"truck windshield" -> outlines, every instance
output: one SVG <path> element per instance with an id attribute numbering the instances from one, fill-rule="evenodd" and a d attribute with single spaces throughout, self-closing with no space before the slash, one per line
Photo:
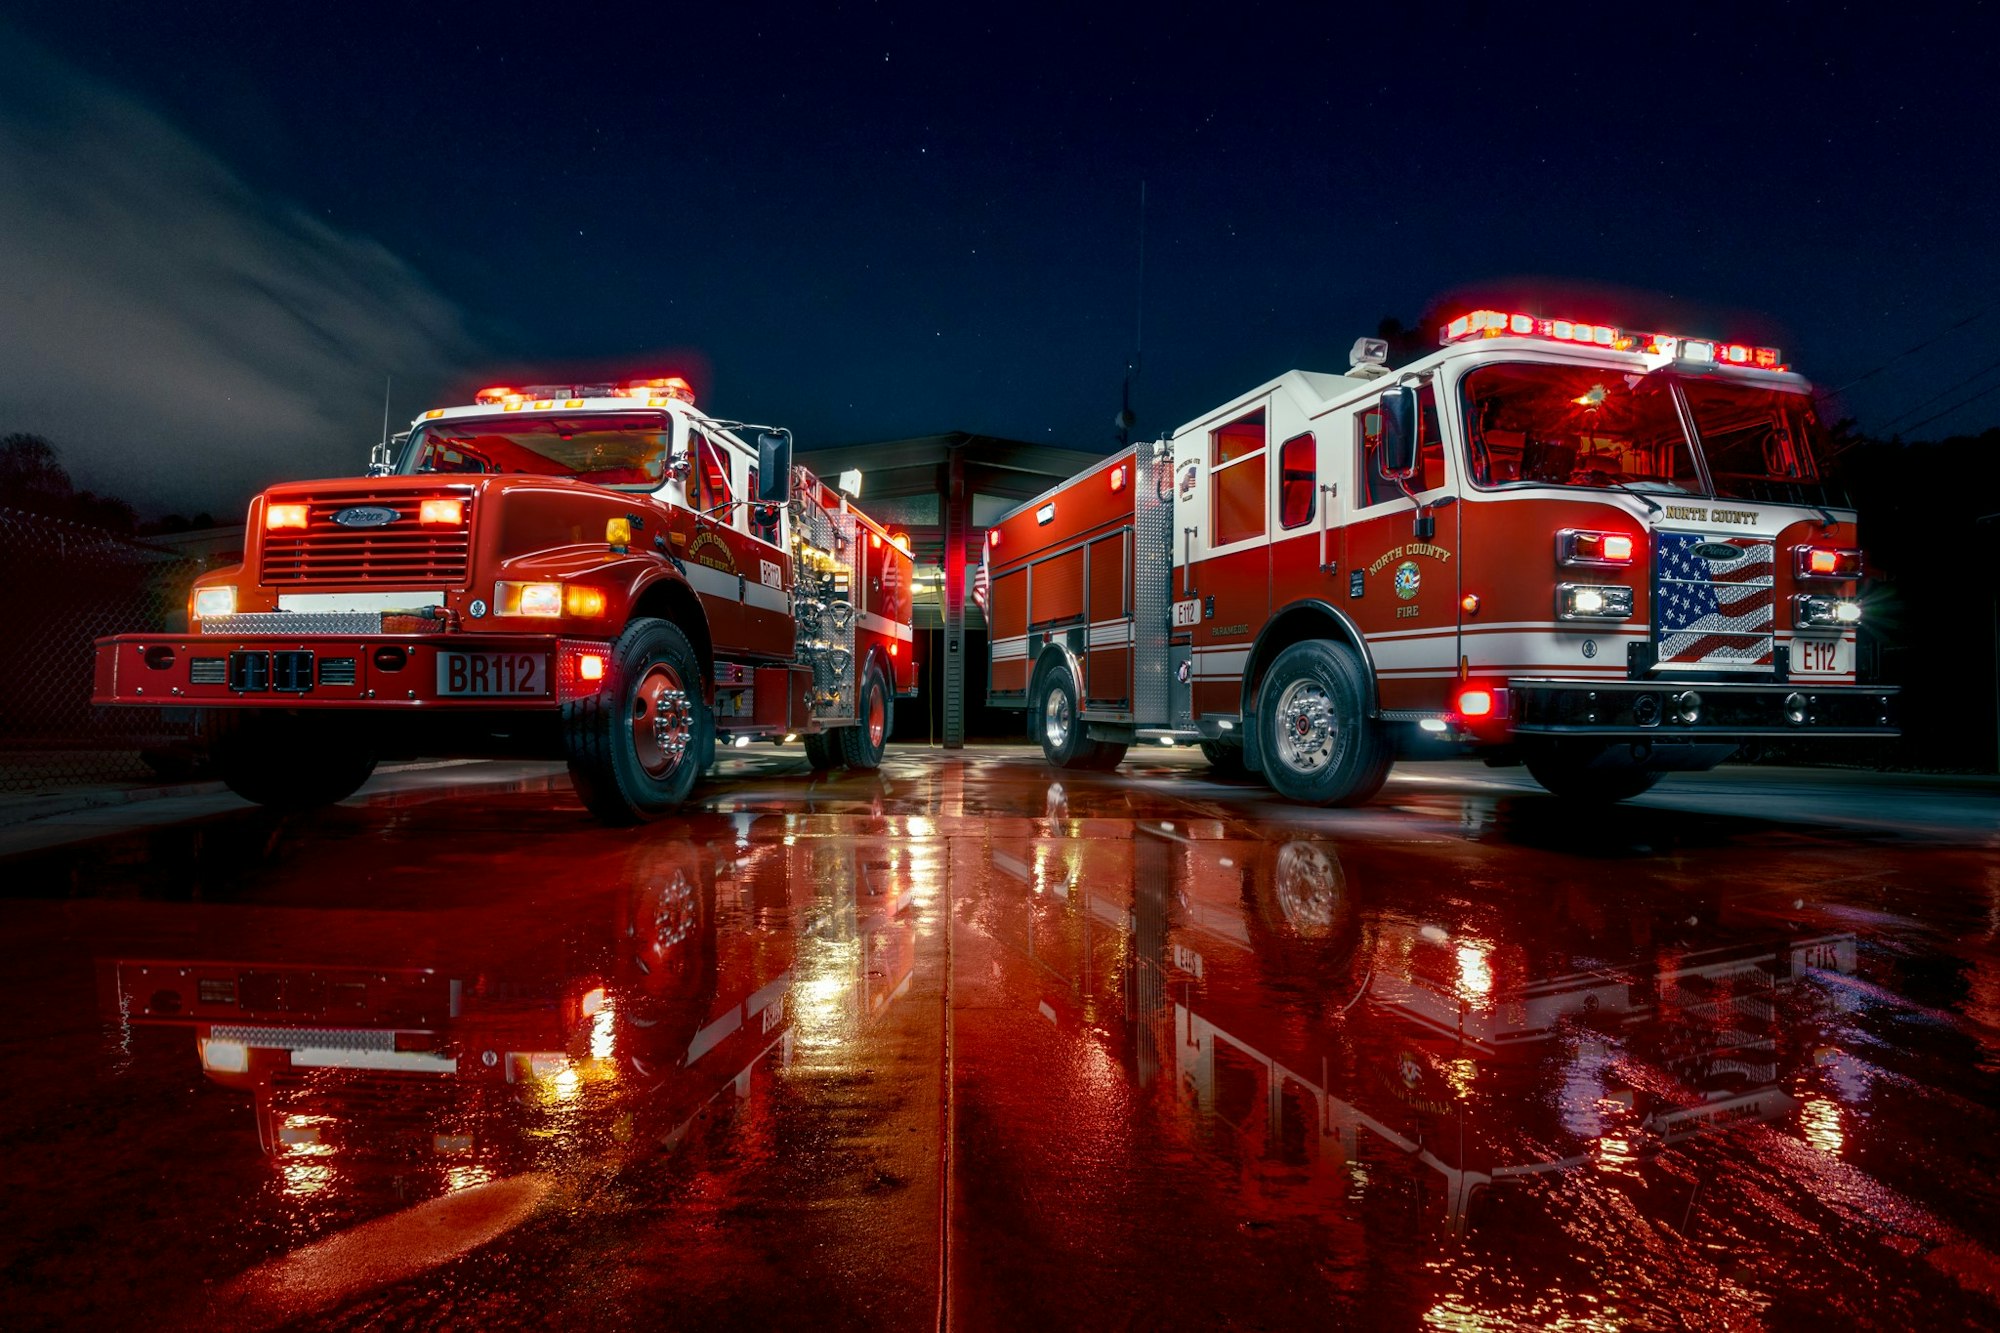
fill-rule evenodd
<path id="1" fill-rule="evenodd" d="M 399 470 L 405 474 L 524 474 L 567 477 L 612 489 L 651 491 L 659 487 L 671 443 L 671 421 L 661 413 L 589 414 L 585 415 L 487 418 L 428 422 L 412 437 Z"/>
<path id="2" fill-rule="evenodd" d="M 1482 366 L 1466 376 L 1463 387 L 1471 475 L 1480 486 L 1557 485 L 1700 494 L 1767 502 L 1821 505 L 1843 501 L 1821 478 L 1813 447 L 1823 433 L 1808 394 L 1710 378 L 1573 366 L 1519 363 Z M 1674 401 L 1677 388 L 1684 396 L 1697 440 L 1691 444 Z M 1697 467 L 1697 443 L 1708 469 L 1706 482 Z"/>
<path id="3" fill-rule="evenodd" d="M 1467 375 L 1463 387 L 1473 481 L 1484 486 L 1527 484 L 1630 488 L 1666 492 L 1698 492 L 1702 485 L 1674 402 L 1669 377 L 1588 367 L 1520 363 L 1483 366 Z"/>
<path id="4" fill-rule="evenodd" d="M 1704 379 L 1684 379 L 1683 390 L 1717 496 L 1773 503 L 1843 504 L 1846 498 L 1822 480 L 1816 455 L 1824 432 L 1808 394 Z"/>

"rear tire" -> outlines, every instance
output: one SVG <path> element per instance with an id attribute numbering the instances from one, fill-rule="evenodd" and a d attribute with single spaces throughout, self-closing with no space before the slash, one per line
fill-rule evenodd
<path id="1" fill-rule="evenodd" d="M 1367 716 L 1366 670 L 1352 648 L 1341 642 L 1308 639 L 1285 649 L 1272 665 L 1259 690 L 1258 710 L 1263 774 L 1274 789 L 1289 799 L 1322 806 L 1349 806 L 1364 803 L 1381 789 L 1393 762 L 1393 748 L 1379 723 Z"/>
<path id="2" fill-rule="evenodd" d="M 871 661 L 865 672 L 857 698 L 857 720 L 854 725 L 841 729 L 836 736 L 842 760 L 848 768 L 858 771 L 873 771 L 880 768 L 889 734 L 893 727 L 893 699 L 879 664 Z"/>
<path id="3" fill-rule="evenodd" d="M 207 735 L 212 762 L 225 785 L 243 799 L 281 810 L 305 810 L 333 804 L 355 793 L 371 775 L 378 761 L 366 728 L 338 715 L 291 714 L 280 712 L 213 710 L 207 714 Z"/>
<path id="4" fill-rule="evenodd" d="M 813 771 L 822 772 L 830 770 L 842 762 L 836 733 L 831 732 L 806 734 L 803 739 L 806 756 Z"/>
<path id="5" fill-rule="evenodd" d="M 565 741 L 572 780 L 586 807 L 603 822 L 618 825 L 638 823 L 670 814 L 686 799 L 712 751 L 712 731 L 698 659 L 681 630 L 663 619 L 641 617 L 631 621 L 612 648 L 607 678 L 597 694 L 562 705 Z"/>
<path id="6" fill-rule="evenodd" d="M 1039 742 L 1048 763 L 1064 770 L 1112 770 L 1122 761 L 1127 747 L 1123 744 L 1089 740 L 1081 714 L 1075 680 L 1065 665 L 1059 664 L 1041 672 L 1029 698 L 1029 733 Z"/>
<path id="7" fill-rule="evenodd" d="M 1595 763 L 1604 751 L 1593 748 L 1578 749 L 1561 748 L 1531 754 L 1524 760 L 1528 772 L 1545 790 L 1562 799 L 1589 804 L 1611 804 L 1638 796 L 1651 789 L 1665 774 L 1660 771 L 1649 771 L 1628 765 Z"/>

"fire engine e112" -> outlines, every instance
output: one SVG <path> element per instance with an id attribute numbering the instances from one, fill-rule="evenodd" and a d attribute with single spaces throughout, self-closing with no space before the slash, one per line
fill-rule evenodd
<path id="1" fill-rule="evenodd" d="M 206 709 L 214 761 L 231 789 L 258 803 L 302 807 L 338 800 L 360 787 L 382 754 L 562 753 L 587 807 L 608 822 L 633 822 L 674 811 L 712 760 L 716 743 L 802 737 L 814 767 L 879 765 L 897 696 L 915 692 L 909 541 L 884 530 L 793 460 L 789 431 L 713 419 L 699 412 L 683 379 L 629 383 L 485 389 L 472 405 L 427 410 L 397 449 L 380 448 L 366 478 L 279 484 L 250 503 L 244 564 L 202 576 L 192 591 L 187 635 L 125 634 L 96 642 L 95 703 Z"/>
<path id="2" fill-rule="evenodd" d="M 1396 755 L 1475 753 L 1522 762 L 1543 786 L 1563 796 L 1618 800 L 1648 789 L 1665 771 L 1709 769 L 1749 742 L 1893 736 L 1892 689 L 1856 683 L 1856 629 L 1862 613 L 1855 514 L 1822 475 L 1821 430 L 1806 383 L 1773 350 L 1485 310 L 1441 329 L 1441 349 L 1394 371 L 1379 340 L 1357 341 L 1347 374 L 1292 371 L 1214 408 L 1161 442 L 1129 448 L 1013 511 L 988 533 L 989 703 L 1024 709 L 1049 761 L 1061 767 L 1113 767 L 1135 742 L 1199 743 L 1215 767 L 1256 770 L 1285 797 L 1322 804 L 1358 804 L 1379 790 Z"/>

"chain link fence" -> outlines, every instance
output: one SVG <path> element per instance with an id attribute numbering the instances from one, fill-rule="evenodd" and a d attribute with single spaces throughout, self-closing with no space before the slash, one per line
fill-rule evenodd
<path id="1" fill-rule="evenodd" d="M 14 600 L 16 631 L 0 635 L 0 793 L 31 792 L 73 785 L 182 775 L 191 764 L 197 719 L 193 709 L 104 709 L 91 704 L 94 638 L 119 632 L 184 629 L 189 585 L 204 568 L 204 560 L 59 519 L 0 507 L 0 584 Z"/>

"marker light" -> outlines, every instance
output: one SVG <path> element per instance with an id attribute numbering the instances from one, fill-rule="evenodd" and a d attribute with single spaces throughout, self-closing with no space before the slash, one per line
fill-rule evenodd
<path id="1" fill-rule="evenodd" d="M 1482 687 L 1467 687 L 1460 690 L 1455 700 L 1457 712 L 1464 717 L 1487 717 L 1493 713 L 1495 704 L 1493 692 L 1489 689 Z"/>
<path id="2" fill-rule="evenodd" d="M 464 505 L 461 499 L 450 498 L 446 499 L 427 499 L 420 502 L 419 523 L 429 525 L 461 525 L 464 520 Z"/>
<path id="3" fill-rule="evenodd" d="M 1419 727 L 1427 733 L 1440 734 L 1448 731 L 1448 725 L 1444 720 L 1437 718 L 1424 718 L 1419 720 Z"/>
<path id="4" fill-rule="evenodd" d="M 268 504 L 266 512 L 266 530 L 291 529 L 305 529 L 308 525 L 308 505 L 301 503 Z"/>
<path id="5" fill-rule="evenodd" d="M 1634 539 L 1627 534 L 1565 529 L 1558 532 L 1558 561 L 1565 565 L 1626 565 L 1632 562 L 1635 549 Z"/>
<path id="6" fill-rule="evenodd" d="M 580 679 L 587 681 L 599 681 L 603 679 L 606 667 L 606 658 L 599 654 L 584 654 L 578 660 L 578 672 Z"/>
<path id="7" fill-rule="evenodd" d="M 1001 544 L 1002 534 L 1000 529 L 994 528 L 989 531 L 988 536 L 989 546 L 996 548 Z"/>
<path id="8" fill-rule="evenodd" d="M 871 532 L 869 536 L 869 542 L 871 549 L 880 549 L 883 544 L 882 535 Z"/>
<path id="9" fill-rule="evenodd" d="M 197 588 L 194 594 L 193 614 L 196 620 L 232 616 L 236 609 L 236 587 L 227 585 Z"/>
<path id="10" fill-rule="evenodd" d="M 430 409 L 423 414 L 424 420 L 431 420 L 441 418 L 445 413 L 445 409 L 440 408 L 436 409 Z"/>
<path id="11" fill-rule="evenodd" d="M 554 618 L 562 614 L 563 596 L 562 584 L 557 583 L 525 583 L 504 581 L 496 583 L 494 601 L 496 614 Z"/>
<path id="12" fill-rule="evenodd" d="M 1477 594 L 1467 593 L 1461 598 L 1461 610 L 1468 616 L 1477 616 L 1481 603 Z"/>
<path id="13" fill-rule="evenodd" d="M 889 648 L 889 653 L 892 659 L 899 658 L 900 644 L 892 643 Z"/>
<path id="14" fill-rule="evenodd" d="M 591 587 L 572 585 L 566 588 L 564 594 L 564 606 L 568 614 L 575 617 L 590 618 L 603 615 L 606 605 L 606 596 L 602 589 Z"/>
<path id="15" fill-rule="evenodd" d="M 1804 546 L 1794 547 L 1795 569 L 1796 575 L 1801 578 L 1839 579 L 1844 580 L 1859 578 L 1863 571 L 1863 556 L 1860 550 Z"/>
<path id="16" fill-rule="evenodd" d="M 1623 586 L 1584 585 L 1565 583 L 1559 585 L 1557 591 L 1557 612 L 1559 619 L 1621 621 L 1631 617 L 1633 606 L 1632 588 Z"/>
<path id="17" fill-rule="evenodd" d="M 618 549 L 631 545 L 632 535 L 632 526 L 629 517 L 612 517 L 606 521 L 605 538 L 608 545 Z"/>
<path id="18" fill-rule="evenodd" d="M 1115 493 L 1124 490 L 1126 479 L 1126 469 L 1122 466 L 1113 468 L 1110 474 L 1110 488 Z"/>
<path id="19" fill-rule="evenodd" d="M 890 543 L 897 549 L 906 555 L 910 553 L 911 549 L 910 539 L 907 533 L 895 533 L 889 539 Z"/>

